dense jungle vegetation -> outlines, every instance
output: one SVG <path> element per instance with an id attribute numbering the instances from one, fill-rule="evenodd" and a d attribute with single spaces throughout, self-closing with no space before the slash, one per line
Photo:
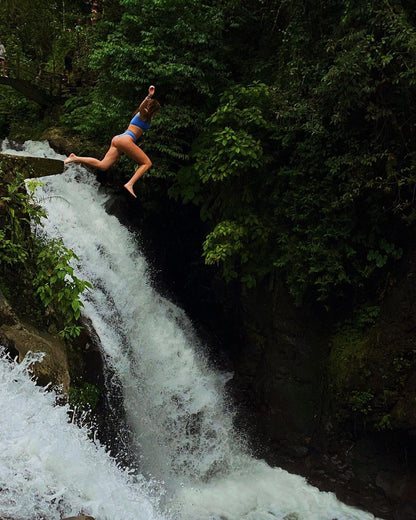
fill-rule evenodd
<path id="1" fill-rule="evenodd" d="M 277 276 L 284 279 L 296 301 L 319 301 L 328 307 L 341 300 L 351 303 L 376 299 L 385 286 L 388 270 L 411 247 L 415 220 L 416 164 L 416 17 L 410 0 L 249 0 L 245 2 L 234 0 L 104 0 L 100 2 L 45 0 L 4 0 L 0 6 L 0 35 L 9 55 L 43 70 L 64 73 L 64 58 L 69 52 L 74 61 L 71 81 L 76 87 L 59 112 L 60 122 L 87 142 L 106 145 L 112 136 L 122 130 L 151 83 L 157 85 L 157 96 L 164 107 L 142 142 L 154 165 L 150 175 L 164 179 L 170 196 L 198 207 L 207 232 L 200 247 L 206 263 L 217 265 L 223 279 L 239 281 L 248 288 Z M 24 136 L 27 128 L 32 136 L 50 123 L 36 106 L 7 87 L 0 86 L 0 127 L 3 135 Z M 122 161 L 120 166 L 131 169 L 131 164 Z"/>

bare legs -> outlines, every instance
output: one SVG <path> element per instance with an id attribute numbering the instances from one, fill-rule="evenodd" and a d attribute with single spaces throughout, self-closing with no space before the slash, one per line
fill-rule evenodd
<path id="1" fill-rule="evenodd" d="M 136 145 L 132 139 L 128 136 L 123 135 L 116 138 L 117 139 L 116 144 L 118 151 L 125 154 L 132 159 L 136 161 L 140 165 L 132 177 L 124 186 L 129 192 L 132 196 L 136 197 L 135 192 L 134 194 L 133 186 L 138 179 L 143 176 L 146 171 L 152 166 L 152 163 L 147 155 Z"/>
<path id="2" fill-rule="evenodd" d="M 64 160 L 65 165 L 72 162 L 84 164 L 102 170 L 106 170 L 117 161 L 121 154 L 123 153 L 134 160 L 140 165 L 132 177 L 124 186 L 134 198 L 136 196 L 133 190 L 133 186 L 138 179 L 153 165 L 147 155 L 136 145 L 131 137 L 127 135 L 121 135 L 113 138 L 109 149 L 102 160 L 90 157 L 79 157 L 72 153 L 69 157 Z"/>
<path id="3" fill-rule="evenodd" d="M 76 154 L 71 153 L 69 157 L 64 160 L 64 165 L 72 162 L 78 163 L 85 164 L 104 171 L 108 169 L 111 165 L 115 163 L 121 154 L 115 145 L 115 141 L 118 137 L 113 137 L 112 141 L 109 149 L 102 160 L 90 157 L 81 157 L 74 155 Z"/>
<path id="4" fill-rule="evenodd" d="M 142 177 L 145 172 L 150 168 L 152 164 L 149 159 L 149 163 L 144 164 L 139 167 L 131 178 L 124 186 L 135 198 L 136 196 L 133 190 L 133 186 L 138 179 Z"/>

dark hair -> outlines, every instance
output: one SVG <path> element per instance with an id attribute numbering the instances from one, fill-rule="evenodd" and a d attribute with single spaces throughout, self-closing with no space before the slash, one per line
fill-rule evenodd
<path id="1" fill-rule="evenodd" d="M 147 96 L 133 114 L 133 116 L 139 113 L 139 117 L 146 122 L 150 122 L 151 118 L 157 113 L 161 106 L 159 102 L 155 99 Z"/>

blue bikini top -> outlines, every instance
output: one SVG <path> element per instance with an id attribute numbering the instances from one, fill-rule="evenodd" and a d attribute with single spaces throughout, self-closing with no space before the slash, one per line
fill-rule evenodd
<path id="1" fill-rule="evenodd" d="M 131 119 L 130 124 L 138 127 L 142 129 L 144 133 L 146 131 L 151 127 L 150 123 L 144 121 L 140 118 L 138 114 L 137 114 Z"/>

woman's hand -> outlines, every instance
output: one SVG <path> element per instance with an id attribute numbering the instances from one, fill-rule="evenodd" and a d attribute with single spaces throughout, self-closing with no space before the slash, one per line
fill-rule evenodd
<path id="1" fill-rule="evenodd" d="M 149 96 L 153 96 L 155 91 L 155 88 L 152 84 L 149 88 Z"/>

